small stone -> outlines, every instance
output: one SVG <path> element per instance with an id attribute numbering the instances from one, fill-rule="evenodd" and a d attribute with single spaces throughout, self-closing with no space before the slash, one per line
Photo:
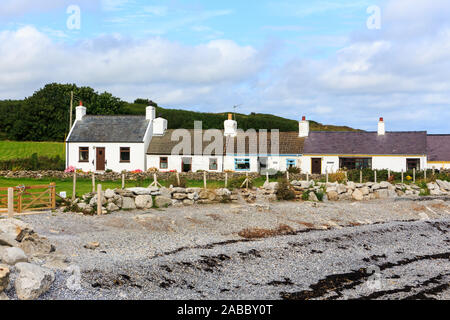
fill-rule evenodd
<path id="1" fill-rule="evenodd" d="M 356 189 L 352 194 L 352 198 L 357 201 L 362 201 L 364 197 L 363 193 L 358 189 Z"/>
<path id="2" fill-rule="evenodd" d="M 109 203 L 106 208 L 107 211 L 112 212 L 119 211 L 120 209 L 117 205 L 113 203 Z"/>
<path id="3" fill-rule="evenodd" d="M 318 199 L 315 193 L 314 192 L 310 192 L 309 195 L 308 200 L 310 201 L 317 202 L 318 200 Z"/>
<path id="4" fill-rule="evenodd" d="M 84 244 L 84 248 L 91 250 L 94 250 L 100 246 L 100 243 L 98 242 L 91 242 L 89 243 L 85 245 Z"/>
<path id="5" fill-rule="evenodd" d="M 179 200 L 183 200 L 187 198 L 189 196 L 185 193 L 173 193 L 172 196 L 173 199 Z"/>

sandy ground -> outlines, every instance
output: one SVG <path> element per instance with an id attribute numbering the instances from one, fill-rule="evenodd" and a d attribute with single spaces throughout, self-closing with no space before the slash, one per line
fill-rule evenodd
<path id="1" fill-rule="evenodd" d="M 31 223 L 40 235 L 48 237 L 57 248 L 54 259 L 37 261 L 56 270 L 57 276 L 54 286 L 42 299 L 407 299 L 448 299 L 450 278 L 449 248 L 450 204 L 448 200 L 411 200 L 397 199 L 365 202 L 340 202 L 332 203 L 290 202 L 201 206 L 118 213 L 105 216 L 84 216 L 68 213 L 51 213 L 21 217 L 25 221 Z M 99 242 L 100 246 L 94 250 L 83 248 L 88 242 Z M 81 287 L 67 286 L 68 280 Z M 266 236 L 266 238 L 248 238 L 254 236 Z"/>

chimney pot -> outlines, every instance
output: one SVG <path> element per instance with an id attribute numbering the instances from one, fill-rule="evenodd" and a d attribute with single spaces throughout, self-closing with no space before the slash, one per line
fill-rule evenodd
<path id="1" fill-rule="evenodd" d="M 310 128 L 309 125 L 309 121 L 306 120 L 306 116 L 303 116 L 302 119 L 303 120 L 299 122 L 299 137 L 308 137 L 309 135 Z"/>
<path id="2" fill-rule="evenodd" d="M 383 122 L 384 120 L 384 118 L 382 117 L 380 117 L 380 122 Z"/>
<path id="3" fill-rule="evenodd" d="M 385 127 L 384 118 L 382 117 L 380 117 L 380 120 L 378 124 L 378 135 L 381 136 L 385 135 L 386 131 Z"/>
<path id="4" fill-rule="evenodd" d="M 303 116 L 302 119 L 302 121 L 306 121 L 306 116 Z"/>
<path id="5" fill-rule="evenodd" d="M 233 116 L 230 112 L 228 115 L 228 120 L 233 120 Z"/>

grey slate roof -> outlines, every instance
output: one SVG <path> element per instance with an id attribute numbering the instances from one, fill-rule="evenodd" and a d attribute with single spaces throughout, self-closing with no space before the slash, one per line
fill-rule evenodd
<path id="1" fill-rule="evenodd" d="M 279 150 L 280 154 L 301 154 L 303 151 L 303 146 L 305 139 L 298 137 L 298 132 L 279 132 Z M 171 141 L 172 134 L 176 130 L 167 130 L 163 136 L 155 136 L 153 137 L 148 149 L 147 154 L 158 155 L 170 155 L 174 147 L 180 143 L 180 141 Z M 253 154 L 251 146 L 259 146 L 259 136 L 244 139 L 242 133 L 238 133 L 238 137 L 232 138 L 223 136 L 223 130 L 220 130 L 223 141 L 223 154 L 227 154 L 227 145 L 230 144 L 233 139 L 233 149 L 230 148 L 230 152 L 236 154 L 242 154 L 241 150 L 238 150 L 237 143 L 238 140 L 245 141 L 245 147 L 244 154 Z M 270 153 L 272 140 L 270 130 L 267 134 L 267 141 L 266 145 L 267 149 L 263 152 L 258 147 L 257 152 L 265 154 Z M 194 155 L 194 130 L 188 130 L 191 136 L 191 155 Z M 206 147 L 211 144 L 211 141 L 203 141 L 203 151 Z"/>
<path id="2" fill-rule="evenodd" d="M 427 135 L 426 131 L 408 132 L 388 132 L 383 136 L 378 136 L 377 132 L 324 132 L 312 131 L 305 142 L 304 150 L 304 154 L 331 154 L 354 155 L 358 154 L 371 155 L 425 155 L 427 152 Z"/>
<path id="3" fill-rule="evenodd" d="M 103 142 L 132 143 L 143 142 L 144 136 L 150 122 L 143 116 L 85 116 L 81 121 L 77 121 L 67 142 Z"/>
<path id="4" fill-rule="evenodd" d="M 440 134 L 442 135 L 428 135 L 427 137 L 428 161 L 450 161 L 450 135 Z"/>

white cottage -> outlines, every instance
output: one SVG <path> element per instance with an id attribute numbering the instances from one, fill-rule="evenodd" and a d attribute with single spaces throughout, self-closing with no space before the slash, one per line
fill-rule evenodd
<path id="1" fill-rule="evenodd" d="M 146 116 L 96 116 L 86 115 L 86 109 L 80 102 L 80 106 L 76 108 L 76 119 L 66 140 L 66 167 L 72 166 L 83 171 L 100 171 L 111 170 L 117 172 L 138 170 L 147 171 L 146 157 L 145 155 L 152 137 L 153 136 L 162 135 L 167 128 L 167 120 L 159 118 L 155 118 L 155 107 L 147 107 Z"/>

